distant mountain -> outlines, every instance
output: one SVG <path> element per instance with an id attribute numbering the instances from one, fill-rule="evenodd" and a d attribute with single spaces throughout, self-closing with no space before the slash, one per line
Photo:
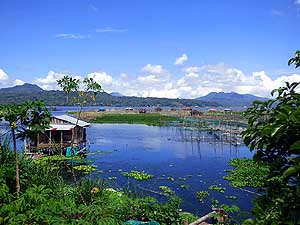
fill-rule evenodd
<path id="1" fill-rule="evenodd" d="M 209 101 L 203 101 L 192 99 L 178 99 L 158 98 L 150 97 L 146 98 L 140 97 L 135 97 L 121 96 L 119 97 L 113 96 L 105 92 L 100 92 L 96 98 L 96 102 L 90 101 L 87 102 L 88 105 L 114 106 L 129 107 L 144 107 L 153 106 L 155 107 L 159 105 L 161 106 L 178 107 L 189 107 L 193 106 L 204 107 L 215 107 L 219 106 L 217 103 Z M 0 89 L 0 104 L 15 104 L 23 102 L 26 100 L 32 100 L 37 99 L 44 100 L 48 106 L 70 106 L 74 104 L 71 101 L 67 102 L 67 100 L 77 96 L 76 93 L 72 92 L 70 93 L 68 98 L 63 91 L 53 90 L 44 90 L 36 85 L 30 84 L 23 84 L 25 85 L 14 86 L 16 87 L 6 88 Z"/>
<path id="2" fill-rule="evenodd" d="M 233 92 L 228 93 L 222 92 L 212 92 L 207 95 L 202 97 L 195 98 L 198 100 L 206 101 L 211 102 L 215 102 L 221 105 L 226 107 L 237 106 L 247 106 L 251 105 L 252 102 L 257 100 L 264 101 L 269 99 L 265 98 L 264 98 L 249 94 L 240 94 Z"/>
<path id="3" fill-rule="evenodd" d="M 120 94 L 122 93 L 116 92 L 111 92 L 110 95 L 116 97 L 122 97 L 125 95 Z"/>
<path id="4" fill-rule="evenodd" d="M 0 93 L 30 93 L 34 93 L 44 91 L 43 89 L 38 86 L 34 84 L 24 83 L 26 84 L 21 85 L 13 86 L 15 87 L 4 88 L 0 89 Z"/>

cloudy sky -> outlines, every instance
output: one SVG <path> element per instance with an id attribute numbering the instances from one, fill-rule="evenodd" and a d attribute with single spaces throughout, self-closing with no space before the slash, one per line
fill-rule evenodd
<path id="1" fill-rule="evenodd" d="M 92 77 L 101 84 L 106 92 L 116 91 L 126 95 L 167 97 L 172 98 L 193 98 L 205 95 L 213 91 L 249 93 L 261 96 L 269 96 L 270 91 L 286 81 L 300 81 L 300 71 L 287 66 L 287 62 L 300 47 L 300 0 L 222 0 L 218 1 L 202 0 L 174 0 L 170 1 L 158 0 L 53 0 L 49 1 L 31 0 L 0 0 L 0 88 L 23 84 L 25 82 L 34 83 L 45 89 L 57 89 L 56 80 L 67 74 L 79 77 Z"/>

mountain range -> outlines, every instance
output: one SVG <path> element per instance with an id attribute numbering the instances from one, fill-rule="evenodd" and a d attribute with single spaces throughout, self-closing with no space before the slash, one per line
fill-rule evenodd
<path id="1" fill-rule="evenodd" d="M 224 92 L 212 92 L 207 95 L 202 97 L 196 98 L 198 100 L 208 101 L 211 102 L 215 102 L 221 105 L 230 107 L 233 106 L 239 106 L 244 107 L 242 106 L 247 106 L 251 105 L 252 102 L 257 100 L 262 101 L 269 100 L 266 98 L 264 98 L 249 94 L 240 94 L 233 92 L 226 93 Z"/>
<path id="2" fill-rule="evenodd" d="M 110 95 L 116 97 L 122 97 L 125 95 L 120 94 L 122 93 L 116 92 L 111 92 Z"/>
<path id="3" fill-rule="evenodd" d="M 249 106 L 253 100 L 265 100 L 267 99 L 248 94 L 240 94 L 232 92 L 230 93 L 218 92 L 220 93 L 212 92 L 205 96 L 194 99 L 172 99 L 164 98 L 146 97 L 148 98 L 140 97 L 134 97 L 124 96 L 116 91 L 109 94 L 105 92 L 97 94 L 96 102 L 89 101 L 88 104 L 93 105 L 118 106 L 131 106 L 135 107 L 155 106 L 186 107 L 194 106 L 203 107 L 216 107 L 221 106 L 225 107 L 242 106 Z M 66 101 L 77 95 L 74 93 L 69 93 L 69 99 L 63 91 L 53 90 L 45 90 L 34 84 L 25 83 L 25 84 L 7 88 L 0 89 L 0 104 L 11 104 L 20 103 L 26 100 L 40 99 L 45 101 L 47 105 L 53 106 L 57 105 L 64 106 L 73 104 Z"/>

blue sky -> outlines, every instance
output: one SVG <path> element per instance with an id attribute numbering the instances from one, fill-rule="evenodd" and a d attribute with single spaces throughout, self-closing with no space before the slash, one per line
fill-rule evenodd
<path id="1" fill-rule="evenodd" d="M 211 91 L 233 91 L 267 96 L 270 90 L 286 80 L 292 81 L 300 79 L 297 70 L 287 66 L 287 61 L 299 47 L 300 28 L 300 0 L 226 0 L 221 1 L 177 0 L 170 1 L 164 0 L 112 0 L 108 1 L 82 0 L 21 1 L 13 0 L 0 0 L 0 50 L 0 87 L 9 86 L 26 82 L 35 83 L 46 89 L 56 89 L 55 80 L 67 73 L 79 77 L 90 76 L 100 82 L 106 91 L 117 91 L 129 95 L 192 98 L 206 94 Z M 180 58 L 179 63 L 175 64 L 176 59 Z"/>

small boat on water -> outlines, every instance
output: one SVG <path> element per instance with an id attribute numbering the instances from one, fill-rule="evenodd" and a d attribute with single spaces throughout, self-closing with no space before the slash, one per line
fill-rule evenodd
<path id="1" fill-rule="evenodd" d="M 25 142 L 25 152 L 40 152 L 51 155 L 59 152 L 65 154 L 68 156 L 79 154 L 84 152 L 88 150 L 89 146 L 86 135 L 86 128 L 90 126 L 90 124 L 84 121 L 75 118 L 68 115 L 55 115 L 51 117 L 50 127 L 43 132 L 36 133 L 36 137 L 34 141 L 30 141 L 27 145 Z"/>

